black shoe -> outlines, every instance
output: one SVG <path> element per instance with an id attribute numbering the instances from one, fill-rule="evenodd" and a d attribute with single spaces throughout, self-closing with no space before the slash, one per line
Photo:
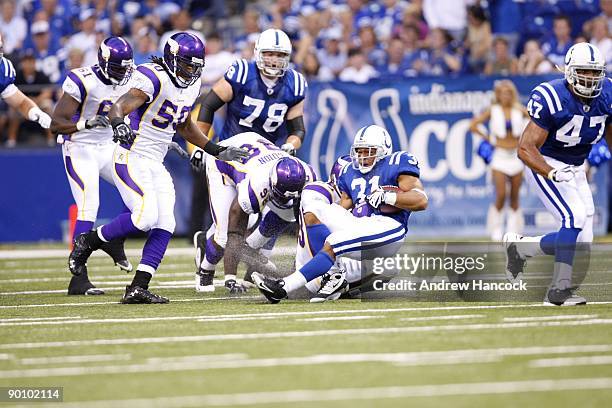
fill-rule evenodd
<path id="1" fill-rule="evenodd" d="M 236 280 L 232 279 L 228 279 L 227 281 L 226 279 L 224 285 L 226 289 L 228 289 L 230 295 L 234 295 L 243 294 L 247 292 L 248 288 L 245 286 L 237 282 Z"/>
<path id="2" fill-rule="evenodd" d="M 128 260 L 124 250 L 124 246 L 125 238 L 117 238 L 119 239 L 112 240 L 108 242 L 103 242 L 100 249 L 109 255 L 113 260 L 116 266 L 122 270 L 129 273 L 133 270 L 133 266 Z"/>
<path id="3" fill-rule="evenodd" d="M 252 275 L 254 281 L 260 291 L 270 302 L 274 304 L 279 303 L 283 299 L 287 298 L 287 293 L 283 287 L 285 282 L 282 279 L 276 280 L 265 276 L 255 271 Z"/>
<path id="4" fill-rule="evenodd" d="M 95 287 L 89 280 L 87 274 L 76 276 L 77 275 L 72 276 L 68 289 L 68 295 L 104 295 L 104 291 Z"/>
<path id="5" fill-rule="evenodd" d="M 583 305 L 587 304 L 587 300 L 583 297 L 574 294 L 572 288 L 568 288 L 566 289 L 550 289 L 547 293 L 546 297 L 544 301 L 544 305 L 568 306 Z"/>
<path id="6" fill-rule="evenodd" d="M 196 292 L 215 292 L 214 280 L 215 270 L 205 270 L 200 268 L 195 276 L 195 286 Z"/>
<path id="7" fill-rule="evenodd" d="M 194 234 L 193 239 L 193 243 L 195 250 L 196 248 L 195 261 L 196 273 L 199 273 L 201 263 L 204 258 L 206 249 L 206 235 L 203 231 L 199 231 Z"/>
<path id="8" fill-rule="evenodd" d="M 72 250 L 69 256 L 69 264 L 68 264 L 70 272 L 74 275 L 78 275 L 87 274 L 87 261 L 92 252 L 100 248 L 102 242 L 98 236 L 96 231 L 94 230 L 89 232 L 80 234 L 74 241 Z"/>
<path id="9" fill-rule="evenodd" d="M 334 273 L 326 273 L 322 278 L 321 287 L 317 293 L 310 299 L 310 303 L 321 303 L 329 300 L 332 301 L 337 300 L 344 292 L 348 291 L 348 282 L 345 277 L 346 273 L 343 271 L 339 271 Z"/>
<path id="10" fill-rule="evenodd" d="M 124 295 L 122 299 L 121 298 L 121 303 L 126 304 L 162 304 L 169 303 L 169 299 L 155 294 L 149 291 L 138 286 L 126 286 L 126 290 Z"/>
<path id="11" fill-rule="evenodd" d="M 503 242 L 505 250 L 506 260 L 506 277 L 510 283 L 521 281 L 526 262 L 526 258 L 520 255 L 517 248 L 516 241 L 520 239 L 520 235 L 513 233 L 506 233 L 503 238 Z"/>

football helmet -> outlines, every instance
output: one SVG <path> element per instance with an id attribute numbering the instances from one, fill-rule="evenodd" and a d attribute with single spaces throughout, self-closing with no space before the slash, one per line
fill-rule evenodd
<path id="1" fill-rule="evenodd" d="M 291 42 L 288 36 L 283 31 L 276 29 L 268 29 L 261 33 L 255 45 L 254 52 L 255 59 L 258 69 L 268 76 L 273 77 L 282 77 L 285 73 L 289 66 L 290 58 L 292 50 Z M 280 53 L 282 56 L 275 55 L 273 56 L 266 53 Z"/>
<path id="2" fill-rule="evenodd" d="M 121 37 L 110 36 L 101 42 L 98 52 L 98 65 L 103 76 L 109 80 L 113 85 L 125 85 L 129 81 L 134 69 L 133 50 L 129 43 Z"/>
<path id="3" fill-rule="evenodd" d="M 573 45 L 567 52 L 565 58 L 565 78 L 570 85 L 572 85 L 574 92 L 579 96 L 586 98 L 594 98 L 600 95 L 603 87 L 603 81 L 605 78 L 605 62 L 598 48 L 588 43 L 583 42 Z M 590 70 L 590 75 L 585 72 Z"/>
<path id="4" fill-rule="evenodd" d="M 372 170 L 378 161 L 392 153 L 392 144 L 391 137 L 385 129 L 376 125 L 369 125 L 358 130 L 354 138 L 353 144 L 351 147 L 350 156 L 352 163 L 354 169 L 358 169 L 361 173 L 365 174 Z M 362 153 L 367 148 L 366 154 Z"/>
<path id="5" fill-rule="evenodd" d="M 167 41 L 164 47 L 164 53 L 163 58 L 164 62 L 175 82 L 180 88 L 186 88 L 192 85 L 200 79 L 205 62 L 205 46 L 199 38 L 187 32 L 180 32 L 171 36 Z"/>
<path id="6" fill-rule="evenodd" d="M 306 172 L 303 166 L 297 159 L 290 157 L 285 157 L 278 160 L 276 164 L 271 169 L 269 177 L 269 181 L 271 189 L 271 201 L 278 206 L 282 208 L 286 207 L 290 200 L 298 198 L 307 180 Z"/>

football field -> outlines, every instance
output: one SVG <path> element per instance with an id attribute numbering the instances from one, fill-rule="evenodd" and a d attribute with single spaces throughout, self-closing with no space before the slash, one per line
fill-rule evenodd
<path id="1" fill-rule="evenodd" d="M 108 257 L 93 257 L 89 263 L 90 279 L 107 294 L 95 297 L 68 297 L 65 293 L 69 276 L 61 246 L 0 248 L 0 387 L 63 387 L 64 404 L 53 402 L 18 402 L 14 406 L 129 407 L 198 407 L 202 406 L 381 407 L 416 406 L 432 407 L 609 406 L 612 396 L 612 306 L 604 302 L 571 308 L 545 307 L 538 303 L 419 303 L 406 300 L 369 302 L 351 299 L 312 305 L 303 300 L 284 301 L 277 305 L 267 304 L 255 288 L 243 296 L 229 297 L 221 286 L 212 294 L 194 293 L 192 248 L 171 248 L 153 281 L 152 290 L 171 299 L 168 305 L 122 305 L 117 302 L 132 276 L 115 269 Z M 288 269 L 294 260 L 288 241 L 283 243 L 285 249 L 276 253 L 274 260 L 283 269 Z M 138 262 L 137 249 L 128 252 L 132 264 Z"/>

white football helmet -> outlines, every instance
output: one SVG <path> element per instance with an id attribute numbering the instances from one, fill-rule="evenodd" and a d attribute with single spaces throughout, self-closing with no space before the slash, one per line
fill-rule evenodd
<path id="1" fill-rule="evenodd" d="M 365 174 L 372 170 L 378 161 L 392 153 L 392 142 L 390 134 L 382 127 L 375 125 L 369 125 L 358 130 L 354 138 L 350 153 L 353 168 L 360 170 L 361 173 Z M 363 149 L 369 149 L 366 155 L 358 153 Z M 373 159 L 371 164 L 366 163 Z"/>
<path id="2" fill-rule="evenodd" d="M 276 29 L 268 29 L 261 33 L 255 45 L 254 54 L 257 66 L 265 75 L 273 77 L 282 77 L 289 66 L 290 58 L 292 51 L 292 45 L 290 39 L 283 31 Z M 281 57 L 276 56 L 263 55 L 267 52 L 277 52 L 285 55 Z"/>
<path id="3" fill-rule="evenodd" d="M 574 45 L 569 49 L 565 57 L 565 77 L 567 81 L 573 88 L 575 93 L 579 96 L 587 98 L 594 98 L 600 95 L 603 85 L 603 81 L 605 77 L 605 62 L 598 48 L 588 43 L 582 42 Z M 591 71 L 591 74 L 586 76 L 584 72 L 577 71 Z"/>

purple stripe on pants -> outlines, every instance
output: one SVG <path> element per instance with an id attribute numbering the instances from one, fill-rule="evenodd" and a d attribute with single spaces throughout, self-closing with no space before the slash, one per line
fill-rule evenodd
<path id="1" fill-rule="evenodd" d="M 144 193 L 131 177 L 128 168 L 126 164 L 115 163 L 115 170 L 120 179 L 130 188 L 141 196 L 145 194 Z"/>
<path id="2" fill-rule="evenodd" d="M 109 241 L 121 237 L 125 237 L 130 234 L 135 233 L 140 231 L 133 223 L 131 219 L 131 215 L 128 211 L 127 213 L 122 213 L 107 224 L 103 225 L 101 230 L 103 238 Z"/>
<path id="3" fill-rule="evenodd" d="M 65 159 L 65 163 L 66 169 L 69 175 L 77 184 L 83 191 L 85 187 L 83 182 L 81 178 L 79 177 L 74 168 L 70 156 L 66 156 Z"/>

